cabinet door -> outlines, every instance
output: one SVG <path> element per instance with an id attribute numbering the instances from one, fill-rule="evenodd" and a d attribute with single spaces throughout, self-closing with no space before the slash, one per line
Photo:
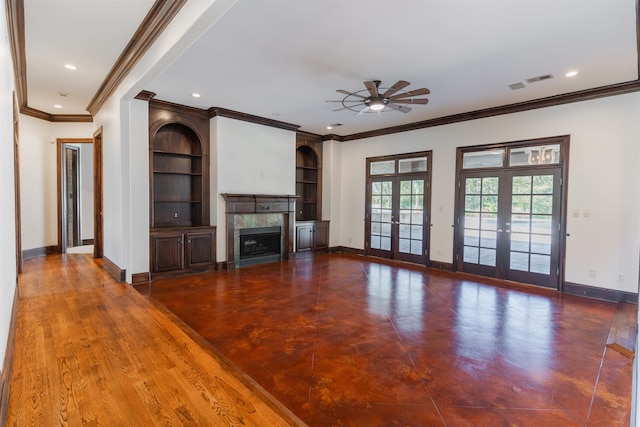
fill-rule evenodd
<path id="1" fill-rule="evenodd" d="M 296 230 L 297 244 L 296 248 L 297 252 L 310 251 L 313 247 L 313 225 L 300 225 L 296 226 Z"/>
<path id="2" fill-rule="evenodd" d="M 186 235 L 187 244 L 186 249 L 186 268 L 196 267 L 209 266 L 215 263 L 215 252 L 214 248 L 215 236 L 215 230 L 205 230 L 201 231 L 189 232 Z"/>
<path id="3" fill-rule="evenodd" d="M 184 243 L 184 238 L 182 233 L 176 234 L 151 236 L 153 252 L 152 250 L 153 272 L 162 272 L 184 269 L 184 251 L 183 247 Z"/>
<path id="4" fill-rule="evenodd" d="M 314 250 L 324 249 L 328 248 L 329 244 L 329 224 L 325 222 L 320 222 L 315 225 L 314 236 Z"/>

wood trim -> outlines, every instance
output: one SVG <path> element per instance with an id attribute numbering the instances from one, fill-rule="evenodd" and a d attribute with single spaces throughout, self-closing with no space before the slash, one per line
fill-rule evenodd
<path id="1" fill-rule="evenodd" d="M 126 270 L 121 268 L 108 258 L 103 256 L 102 259 L 102 264 L 103 268 L 109 272 L 117 281 L 122 282 L 126 282 Z"/>
<path id="2" fill-rule="evenodd" d="M 115 91 L 119 85 L 144 55 L 155 41 L 162 33 L 185 4 L 187 0 L 156 0 L 148 13 L 117 60 L 98 90 L 86 108 L 93 116 L 97 113 L 106 101 Z"/>
<path id="3" fill-rule="evenodd" d="M 334 139 L 342 142 L 368 138 L 433 127 L 508 114 L 578 102 L 636 92 L 640 91 L 640 80 L 633 81 L 559 95 L 523 102 L 446 116 L 408 124 L 343 136 L 330 135 L 324 136 L 322 140 Z"/>
<path id="4" fill-rule="evenodd" d="M 444 262 L 430 260 L 428 264 L 429 269 L 430 268 L 448 271 L 453 271 L 453 264 Z"/>
<path id="5" fill-rule="evenodd" d="M 142 284 L 151 282 L 151 275 L 148 271 L 143 273 L 138 273 L 132 274 L 132 280 L 131 284 L 134 285 Z"/>
<path id="6" fill-rule="evenodd" d="M 15 351 L 15 341 L 17 326 L 19 303 L 19 287 L 16 285 L 14 293 L 14 297 L 11 312 L 8 335 L 7 344 L 4 357 L 4 364 L 1 372 L 0 381 L 0 425 L 6 425 L 8 413 L 8 403 L 10 391 L 11 379 L 14 355 Z"/>
<path id="7" fill-rule="evenodd" d="M 342 253 L 358 255 L 365 256 L 365 252 L 363 249 L 359 249 L 342 246 L 340 246 L 336 248 L 335 247 L 330 250 L 333 253 L 338 252 Z"/>
<path id="8" fill-rule="evenodd" d="M 88 245 L 93 245 L 94 241 L 94 239 L 84 239 L 83 238 L 82 243 L 83 246 Z"/>
<path id="9" fill-rule="evenodd" d="M 24 106 L 21 110 L 22 113 L 29 116 L 51 122 L 93 122 L 93 118 L 91 115 L 73 114 L 57 115 L 51 114 L 26 106 Z"/>
<path id="10" fill-rule="evenodd" d="M 10 43 L 10 47 L 13 61 L 14 75 L 18 105 L 21 110 L 27 105 L 27 76 L 26 63 L 25 40 L 24 5 L 24 0 L 6 0 L 6 6 L 7 20 Z"/>
<path id="11" fill-rule="evenodd" d="M 20 167 L 19 144 L 19 108 L 16 94 L 14 92 L 12 97 L 13 103 L 13 136 L 14 158 L 14 188 L 15 232 L 16 258 L 16 275 L 21 274 L 23 270 L 22 245 L 21 220 L 21 203 L 20 180 Z"/>
<path id="12" fill-rule="evenodd" d="M 602 288 L 569 282 L 565 282 L 563 289 L 565 294 L 581 296 L 613 302 L 624 302 L 638 304 L 638 294 L 622 291 Z"/>
<path id="13" fill-rule="evenodd" d="M 104 225 L 103 220 L 103 166 L 102 162 L 103 142 L 103 127 L 101 126 L 93 133 L 93 177 L 94 187 L 93 191 L 94 195 L 94 258 L 102 258 L 103 254 L 103 229 Z"/>
<path id="14" fill-rule="evenodd" d="M 33 248 L 22 251 L 22 256 L 23 260 L 26 260 L 53 254 L 59 254 L 60 252 L 56 245 L 49 246 L 36 248 Z"/>
<path id="15" fill-rule="evenodd" d="M 218 107 L 213 107 L 207 110 L 209 117 L 212 118 L 217 116 L 239 120 L 257 124 L 297 132 L 300 126 L 280 121 L 270 119 L 258 116 L 240 112 Z"/>
<path id="16" fill-rule="evenodd" d="M 156 93 L 144 90 L 134 97 L 134 99 L 141 100 L 149 102 L 156 96 Z"/>

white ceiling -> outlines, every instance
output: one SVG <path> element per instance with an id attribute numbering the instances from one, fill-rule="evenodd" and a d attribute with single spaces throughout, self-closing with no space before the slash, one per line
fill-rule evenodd
<path id="1" fill-rule="evenodd" d="M 204 109 L 219 107 L 294 124 L 311 133 L 346 135 L 614 84 L 638 79 L 636 0 L 239 0 L 195 43 L 145 88 L 159 99 Z M 87 114 L 86 108 L 154 1 L 150 0 L 24 0 L 27 71 L 28 107 L 52 114 Z M 428 87 L 431 91 L 428 105 L 414 105 L 408 114 L 392 110 L 357 115 L 348 110 L 333 112 L 341 104 L 325 102 L 345 98 L 335 90 L 364 91 L 363 80 L 382 80 L 381 87 L 389 87 L 399 79 L 412 82 L 406 90 Z M 553 79 L 528 84 L 525 79 L 552 73 Z M 511 91 L 509 84 L 524 82 L 525 88 Z M 75 72 L 63 69 L 67 62 L 79 67 Z M 340 128 L 327 131 L 327 124 L 342 123 Z M 574 78 L 563 77 L 570 70 L 580 71 Z M 198 100 L 190 96 L 194 91 L 203 95 Z"/>

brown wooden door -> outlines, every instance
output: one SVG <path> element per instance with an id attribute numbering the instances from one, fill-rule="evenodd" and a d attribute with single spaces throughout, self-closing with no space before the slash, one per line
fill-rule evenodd
<path id="1" fill-rule="evenodd" d="M 186 268 L 209 266 L 215 262 L 214 256 L 215 232 L 211 229 L 207 230 L 186 232 Z"/>
<path id="2" fill-rule="evenodd" d="M 167 271 L 180 270 L 184 268 L 184 234 L 180 233 L 172 234 L 168 234 L 155 235 L 151 237 L 153 248 L 152 254 L 153 272 L 163 272 Z"/>

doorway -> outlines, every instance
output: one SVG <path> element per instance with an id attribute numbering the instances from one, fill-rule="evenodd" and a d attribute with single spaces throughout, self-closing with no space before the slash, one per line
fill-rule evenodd
<path id="1" fill-rule="evenodd" d="M 568 153 L 568 138 L 551 140 L 547 139 L 521 144 L 507 144 L 482 150 L 477 148 L 459 152 L 455 229 L 455 264 L 458 271 L 553 288 L 560 290 L 563 264 L 566 196 L 564 181 L 566 173 L 565 159 Z"/>
<path id="2" fill-rule="evenodd" d="M 69 252 L 78 253 L 93 253 L 94 236 L 93 215 L 94 196 L 95 192 L 93 178 L 93 147 L 93 139 L 57 139 L 57 149 L 58 225 L 58 252 L 65 254 Z"/>
<path id="3" fill-rule="evenodd" d="M 367 186 L 365 222 L 365 254 L 374 256 L 424 265 L 428 263 L 429 210 L 430 190 L 431 151 L 401 155 L 372 158 L 367 159 Z"/>

